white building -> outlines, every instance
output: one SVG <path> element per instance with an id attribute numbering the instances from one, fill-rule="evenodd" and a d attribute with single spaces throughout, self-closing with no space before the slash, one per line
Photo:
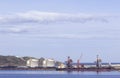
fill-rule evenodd
<path id="1" fill-rule="evenodd" d="M 55 60 L 51 59 L 45 59 L 43 62 L 43 67 L 55 67 Z"/>
<path id="2" fill-rule="evenodd" d="M 29 59 L 27 62 L 27 66 L 32 67 L 38 67 L 39 61 L 38 59 Z"/>
<path id="3" fill-rule="evenodd" d="M 56 68 L 66 68 L 66 65 L 62 63 Z"/>

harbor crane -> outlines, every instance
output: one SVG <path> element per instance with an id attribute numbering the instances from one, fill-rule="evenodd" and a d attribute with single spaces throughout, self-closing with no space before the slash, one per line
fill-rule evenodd
<path id="1" fill-rule="evenodd" d="M 77 61 L 77 68 L 80 68 L 80 62 L 83 54 L 81 53 L 80 57 Z"/>

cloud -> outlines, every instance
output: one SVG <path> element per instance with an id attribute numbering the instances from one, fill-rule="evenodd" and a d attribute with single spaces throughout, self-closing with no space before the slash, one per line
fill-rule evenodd
<path id="1" fill-rule="evenodd" d="M 0 15 L 0 22 L 1 26 L 0 31 L 1 34 L 21 34 L 30 33 L 25 36 L 30 36 L 31 37 L 46 38 L 53 38 L 70 39 L 82 39 L 99 38 L 103 38 L 107 36 L 101 35 L 97 35 L 81 34 L 57 34 L 57 31 L 56 34 L 52 34 L 52 33 L 50 34 L 49 32 L 45 34 L 43 34 L 39 31 L 37 30 L 41 29 L 37 26 L 34 26 L 33 22 L 34 23 L 37 25 L 41 24 L 58 23 L 84 23 L 92 21 L 95 22 L 97 21 L 102 22 L 108 22 L 108 21 L 105 15 L 97 15 L 85 14 L 77 13 L 79 14 L 61 13 L 48 12 L 32 11 L 28 11 L 30 12 L 21 13 L 17 13 L 4 15 Z M 32 27 L 29 26 L 31 26 L 25 24 L 32 24 Z M 44 30 L 45 29 L 41 30 L 44 31 Z M 3 26 L 6 25 L 5 27 Z M 21 25 L 22 24 L 24 25 Z"/>
<path id="2" fill-rule="evenodd" d="M 75 22 L 79 23 L 83 23 L 91 21 L 96 21 L 105 22 L 109 21 L 105 18 L 105 16 L 98 15 L 84 14 L 79 13 L 77 14 L 62 13 L 46 12 L 34 11 L 31 11 L 23 13 L 18 13 L 5 15 L 1 15 L 0 18 L 0 24 L 23 24 L 27 23 L 27 24 L 31 23 L 35 23 L 44 24 L 60 22 L 60 23 L 64 22 L 68 22 L 77 23 Z"/>
<path id="3" fill-rule="evenodd" d="M 27 33 L 29 31 L 27 29 L 17 28 L 0 28 L 0 33 L 5 34 L 13 34 L 18 33 L 16 34 L 20 33 L 18 34 L 23 33 Z"/>
<path id="4" fill-rule="evenodd" d="M 113 36 L 114 35 L 102 34 L 37 34 L 39 35 L 34 35 L 30 36 L 32 35 L 26 36 L 32 38 L 33 37 L 34 38 L 38 38 L 38 39 L 42 38 L 51 39 L 103 39 L 110 38 L 108 39 L 115 38 L 119 38 L 119 37 L 115 35 Z"/>
<path id="5" fill-rule="evenodd" d="M 75 34 L 70 34 L 60 33 L 62 34 L 54 33 L 49 33 L 45 34 L 39 33 L 30 33 L 32 32 L 28 30 L 30 29 L 24 28 L 7 28 L 3 29 L 5 28 L 0 28 L 0 34 L 18 34 L 16 35 L 24 34 L 24 36 L 22 37 L 26 38 L 30 38 L 31 39 L 32 38 L 39 39 L 43 38 L 48 39 L 114 39 L 112 38 L 117 39 L 115 38 L 119 39 L 120 37 L 116 34 L 112 35 L 114 34 L 109 34 L 105 33 L 107 34 L 103 33 L 96 33 L 92 34 L 94 33 L 89 33 Z M 28 34 L 25 34 L 26 33 Z"/>

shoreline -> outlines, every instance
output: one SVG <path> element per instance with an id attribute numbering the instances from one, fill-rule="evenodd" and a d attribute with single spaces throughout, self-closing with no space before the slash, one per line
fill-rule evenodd
<path id="1" fill-rule="evenodd" d="M 69 71 L 67 72 L 72 71 L 79 71 L 83 72 L 87 71 L 96 72 L 106 72 L 115 71 L 119 71 L 119 69 L 111 68 L 63 68 L 49 67 L 45 68 L 41 67 L 31 68 L 17 68 L 13 67 L 15 68 L 11 67 L 13 68 L 0 68 L 0 70 L 28 70 L 39 71 L 43 70 L 44 71 Z"/>

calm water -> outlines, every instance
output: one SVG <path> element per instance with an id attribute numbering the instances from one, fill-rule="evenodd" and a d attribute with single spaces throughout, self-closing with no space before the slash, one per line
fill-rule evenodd
<path id="1" fill-rule="evenodd" d="M 58 71 L 19 71 L 12 70 L 8 71 L 0 71 L 0 78 L 120 78 L 120 72 L 119 71 L 107 72 L 72 72 Z"/>

